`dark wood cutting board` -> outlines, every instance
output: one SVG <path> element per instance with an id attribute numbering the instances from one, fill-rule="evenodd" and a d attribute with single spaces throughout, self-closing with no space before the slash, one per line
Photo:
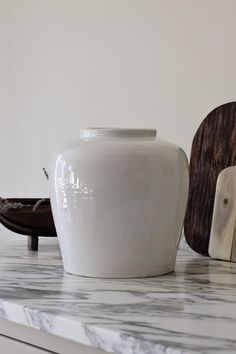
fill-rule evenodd
<path id="1" fill-rule="evenodd" d="M 198 253 L 205 255 L 209 255 L 208 250 L 212 219 L 217 178 L 220 172 L 227 167 L 236 165 L 236 102 L 231 102 L 218 107 L 208 114 L 201 124 L 196 133 L 193 140 L 192 145 L 190 161 L 190 181 L 188 202 L 187 207 L 184 226 L 184 231 L 187 242 L 192 249 Z"/>

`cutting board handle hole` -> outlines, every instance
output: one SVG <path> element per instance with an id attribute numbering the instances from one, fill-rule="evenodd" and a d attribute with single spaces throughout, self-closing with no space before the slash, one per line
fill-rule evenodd
<path id="1" fill-rule="evenodd" d="M 226 205 L 228 204 L 228 199 L 226 198 L 223 199 L 223 204 Z"/>

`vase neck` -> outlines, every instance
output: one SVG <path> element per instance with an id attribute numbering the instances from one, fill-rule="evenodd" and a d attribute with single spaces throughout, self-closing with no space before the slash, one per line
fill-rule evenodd
<path id="1" fill-rule="evenodd" d="M 105 139 L 110 138 L 115 139 L 113 138 L 124 139 L 155 139 L 156 135 L 156 130 L 154 129 L 136 129 L 116 128 L 88 128 L 84 129 L 80 129 L 80 138 L 87 139 L 96 138 L 100 138 Z"/>

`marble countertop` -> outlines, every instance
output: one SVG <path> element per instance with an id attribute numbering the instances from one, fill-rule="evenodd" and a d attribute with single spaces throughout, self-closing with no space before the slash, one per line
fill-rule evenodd
<path id="1" fill-rule="evenodd" d="M 150 278 L 122 280 L 109 280 L 78 277 L 64 273 L 56 238 L 55 240 L 41 240 L 38 254 L 28 250 L 24 240 L 2 246 L 0 252 L 0 318 L 5 319 L 69 339 L 113 353 L 145 354 L 160 353 L 174 354 L 193 353 L 236 353 L 236 263 L 222 262 L 199 256 L 189 250 L 182 250 L 178 252 L 176 271 L 172 274 Z"/>

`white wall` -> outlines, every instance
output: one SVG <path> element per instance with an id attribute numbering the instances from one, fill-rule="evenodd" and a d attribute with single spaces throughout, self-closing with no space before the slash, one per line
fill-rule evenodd
<path id="1" fill-rule="evenodd" d="M 236 7 L 236 0 L 0 0 L 0 120 L 1 124 L 0 153 L 0 195 L 6 197 L 48 196 L 48 184 L 41 171 L 43 167 L 47 167 L 52 149 L 62 142 L 77 138 L 79 127 L 97 126 L 156 127 L 160 136 L 181 145 L 189 155 L 192 138 L 197 127 L 209 111 L 218 105 L 236 99 L 236 23 L 235 19 Z"/>

